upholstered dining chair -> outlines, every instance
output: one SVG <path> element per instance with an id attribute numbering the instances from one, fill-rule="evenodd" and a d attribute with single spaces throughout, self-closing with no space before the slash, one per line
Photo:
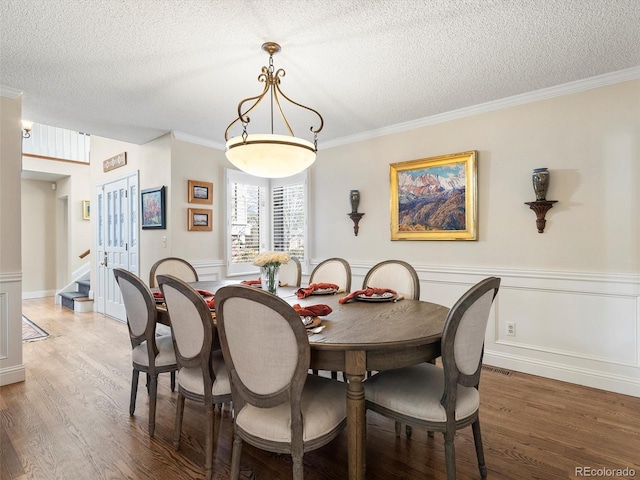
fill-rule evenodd
<path id="1" fill-rule="evenodd" d="M 299 315 L 283 300 L 264 291 L 241 285 L 223 286 L 216 294 L 217 321 L 224 358 L 229 370 L 234 408 L 234 439 L 232 455 L 231 479 L 238 480 L 243 441 L 263 450 L 279 453 L 286 453 L 292 455 L 294 480 L 303 480 L 303 454 L 326 444 L 336 437 L 346 425 L 346 384 L 329 379 L 308 374 L 310 359 L 310 349 L 307 334 Z"/>
<path id="2" fill-rule="evenodd" d="M 198 275 L 194 267 L 190 263 L 183 259 L 175 257 L 167 257 L 157 261 L 151 268 L 149 279 L 149 286 L 153 288 L 158 286 L 157 277 L 159 275 L 172 275 L 186 282 L 195 282 L 199 280 Z"/>
<path id="3" fill-rule="evenodd" d="M 347 293 L 351 292 L 351 269 L 349 263 L 345 260 L 341 258 L 329 258 L 318 264 L 311 272 L 309 280 L 309 284 L 318 283 L 332 283 L 337 285 Z"/>
<path id="4" fill-rule="evenodd" d="M 366 273 L 363 283 L 362 288 L 373 287 L 389 288 L 395 290 L 398 294 L 410 299 L 420 300 L 420 285 L 418 276 L 415 270 L 409 263 L 399 260 L 386 260 L 375 265 Z"/>
<path id="5" fill-rule="evenodd" d="M 231 392 L 228 374 L 220 349 L 216 349 L 216 331 L 210 310 L 202 296 L 182 279 L 169 275 L 158 275 L 158 282 L 165 300 L 170 319 L 177 361 L 179 367 L 177 376 L 178 392 L 174 438 L 174 448 L 179 450 L 185 402 L 185 398 L 205 405 L 206 432 L 205 447 L 205 473 L 208 480 L 213 476 L 213 459 L 215 415 L 214 405 L 231 402 Z"/>
<path id="6" fill-rule="evenodd" d="M 387 260 L 374 265 L 367 273 L 364 278 L 362 288 L 372 287 L 389 288 L 394 290 L 399 294 L 409 299 L 420 300 L 420 283 L 416 270 L 408 263 L 401 260 Z M 401 427 L 401 423 L 396 421 L 395 425 L 396 433 L 399 435 Z M 406 430 L 407 437 L 410 437 L 412 433 L 411 426 L 407 425 Z M 369 377 L 372 372 L 366 372 Z"/>
<path id="7" fill-rule="evenodd" d="M 171 334 L 156 337 L 155 331 L 157 312 L 154 298 L 148 286 L 136 275 L 126 270 L 115 268 L 113 272 L 121 292 L 126 312 L 127 322 L 132 349 L 132 359 L 133 369 L 130 400 L 130 415 L 134 415 L 140 371 L 146 373 L 149 397 L 149 435 L 154 436 L 158 377 L 160 373 L 171 372 L 171 390 L 175 390 L 175 373 L 178 368 Z"/>
<path id="8" fill-rule="evenodd" d="M 485 332 L 492 304 L 499 290 L 500 278 L 490 277 L 475 285 L 462 296 L 451 309 L 446 319 L 441 343 L 442 367 L 427 363 L 399 369 L 386 371 L 373 376 L 364 382 L 366 408 L 400 422 L 423 427 L 431 431 L 443 432 L 445 443 L 446 470 L 448 480 L 454 480 L 456 476 L 454 439 L 456 430 L 472 425 L 473 433 L 480 475 L 483 479 L 487 476 L 480 429 L 479 416 L 480 398 L 478 388 L 482 365 Z"/>
<path id="9" fill-rule="evenodd" d="M 347 293 L 351 292 L 351 281 L 352 279 L 351 268 L 348 262 L 341 258 L 334 257 L 325 260 L 318 264 L 312 271 L 309 278 L 309 284 L 318 283 L 332 283 L 337 285 Z M 338 379 L 338 372 L 330 372 L 331 378 Z M 312 372 L 317 375 L 319 372 L 315 370 Z"/>
<path id="10" fill-rule="evenodd" d="M 281 264 L 279 272 L 279 279 L 282 283 L 286 283 L 292 287 L 300 287 L 301 283 L 301 279 L 302 273 L 301 264 L 298 258 L 291 256 L 290 261 L 286 264 Z"/>

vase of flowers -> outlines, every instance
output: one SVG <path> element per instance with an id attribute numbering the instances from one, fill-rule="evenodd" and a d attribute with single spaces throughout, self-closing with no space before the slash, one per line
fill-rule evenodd
<path id="1" fill-rule="evenodd" d="M 290 258 L 288 254 L 281 252 L 264 252 L 255 257 L 253 264 L 260 267 L 260 275 L 262 288 L 272 294 L 277 294 L 277 290 L 279 283 L 279 270 L 281 265 L 289 262 Z"/>

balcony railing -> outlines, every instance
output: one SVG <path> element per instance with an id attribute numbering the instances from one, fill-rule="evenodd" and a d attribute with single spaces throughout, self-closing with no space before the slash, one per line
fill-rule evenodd
<path id="1" fill-rule="evenodd" d="M 89 163 L 90 159 L 90 135 L 86 133 L 78 132 L 57 127 L 33 123 L 29 138 L 23 138 L 23 154 L 27 154 L 52 158 L 78 161 Z"/>

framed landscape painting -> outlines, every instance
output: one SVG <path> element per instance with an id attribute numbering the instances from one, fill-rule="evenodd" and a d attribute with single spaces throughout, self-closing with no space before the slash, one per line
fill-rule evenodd
<path id="1" fill-rule="evenodd" d="M 212 209 L 200 209 L 188 208 L 188 231 L 212 231 Z"/>
<path id="2" fill-rule="evenodd" d="M 192 180 L 188 180 L 188 202 L 190 203 L 213 204 L 213 183 L 209 182 L 203 182 Z"/>
<path id="3" fill-rule="evenodd" d="M 141 203 L 142 229 L 166 229 L 165 219 L 166 217 L 165 206 L 165 186 L 147 189 L 141 191 Z"/>
<path id="4" fill-rule="evenodd" d="M 477 151 L 469 151 L 460 153 L 390 164 L 391 200 L 391 240 L 477 240 Z"/>

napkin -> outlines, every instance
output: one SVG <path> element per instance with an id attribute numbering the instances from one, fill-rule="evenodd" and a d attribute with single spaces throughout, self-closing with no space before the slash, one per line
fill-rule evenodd
<path id="1" fill-rule="evenodd" d="M 215 309 L 215 303 L 214 298 L 212 298 L 210 299 L 205 301 L 207 305 L 211 310 Z"/>
<path id="2" fill-rule="evenodd" d="M 162 292 L 151 292 L 153 293 L 153 297 L 158 299 L 162 299 L 164 298 Z"/>
<path id="3" fill-rule="evenodd" d="M 243 280 L 241 283 L 245 285 L 261 285 L 261 280 L 259 279 L 255 280 Z"/>
<path id="4" fill-rule="evenodd" d="M 311 316 L 315 317 L 328 315 L 332 312 L 332 308 L 330 306 L 323 304 L 307 305 L 309 306 L 303 307 L 298 304 L 294 304 L 293 308 L 299 316 Z"/>
<path id="5" fill-rule="evenodd" d="M 319 289 L 325 289 L 332 288 L 338 290 L 339 286 L 335 284 L 329 283 L 312 283 L 307 287 L 299 288 L 296 292 L 297 298 L 304 298 L 310 295 L 315 291 Z"/>
<path id="6" fill-rule="evenodd" d="M 357 296 L 360 295 L 372 296 L 374 294 L 392 293 L 394 295 L 398 294 L 394 290 L 386 288 L 367 287 L 366 289 L 359 290 L 352 292 L 343 298 L 339 299 L 339 303 L 343 304 L 348 302 Z"/>
<path id="7" fill-rule="evenodd" d="M 201 295 L 207 297 L 215 295 L 213 293 L 206 290 L 200 289 L 194 289 Z"/>

